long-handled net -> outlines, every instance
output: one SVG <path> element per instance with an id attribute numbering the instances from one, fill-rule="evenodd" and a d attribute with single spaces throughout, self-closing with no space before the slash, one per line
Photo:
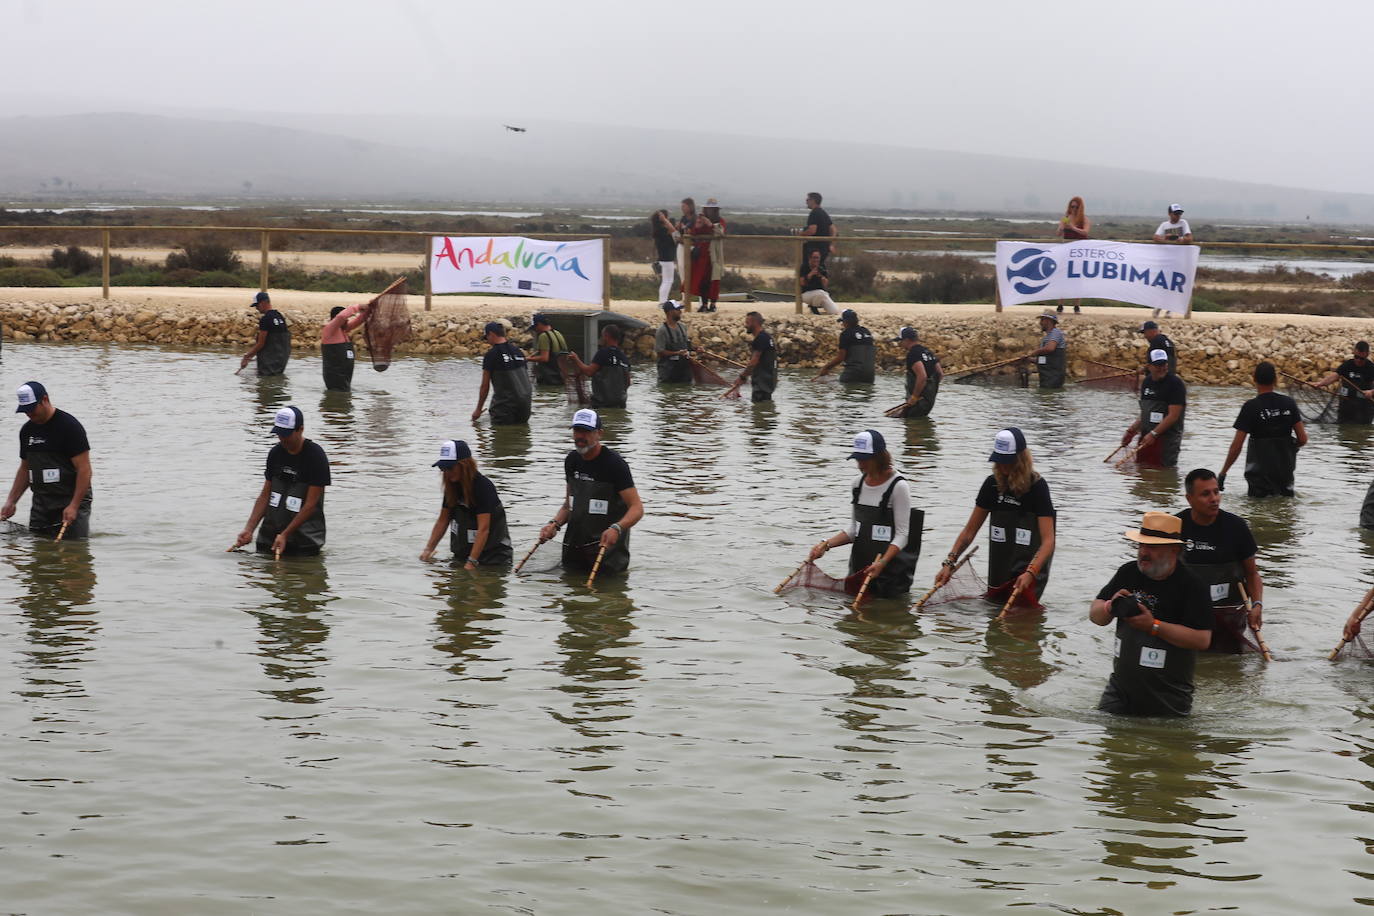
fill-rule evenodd
<path id="1" fill-rule="evenodd" d="M 780 593 L 797 589 L 806 589 L 853 595 L 857 595 L 862 585 L 864 574 L 862 570 L 844 578 L 836 578 L 824 572 L 813 561 L 806 561 L 798 571 L 781 585 L 777 591 Z"/>
<path id="2" fill-rule="evenodd" d="M 689 359 L 689 364 L 694 384 L 700 385 L 716 385 L 729 388 L 732 383 L 696 359 Z M 734 392 L 734 397 L 739 397 L 738 388 Z"/>
<path id="3" fill-rule="evenodd" d="M 1076 384 L 1098 389 L 1124 391 L 1135 391 L 1138 379 L 1137 373 L 1132 370 L 1089 359 L 1080 360 L 1086 374 L 1084 378 L 1077 380 Z"/>
<path id="4" fill-rule="evenodd" d="M 1281 372 L 1285 380 L 1285 393 L 1294 399 L 1298 406 L 1304 423 L 1336 423 L 1338 418 L 1339 394 L 1316 386 L 1285 372 Z"/>
<path id="5" fill-rule="evenodd" d="M 1263 651 L 1251 635 L 1247 609 L 1244 605 L 1231 606 L 1213 607 L 1214 623 L 1212 643 L 1208 651 L 1221 653 L 1240 654 Z"/>
<path id="6" fill-rule="evenodd" d="M 1029 387 L 1032 372 L 1029 355 L 1020 355 L 1007 360 L 947 373 L 946 379 L 958 384 L 974 384 L 994 386 Z"/>
<path id="7" fill-rule="evenodd" d="M 577 367 L 567 355 L 561 354 L 556 357 L 563 379 L 568 403 L 582 405 L 590 402 L 586 377 Z"/>
<path id="8" fill-rule="evenodd" d="M 988 591 L 987 584 L 977 572 L 972 563 L 962 562 L 954 570 L 949 580 L 923 597 L 919 603 L 919 607 L 928 608 L 962 600 L 981 599 Z"/>
<path id="9" fill-rule="evenodd" d="M 399 278 L 368 303 L 367 314 L 363 326 L 365 342 L 375 370 L 380 372 L 389 368 L 395 345 L 411 338 L 412 332 L 410 317 L 407 305 L 407 282 L 405 278 Z"/>
<path id="10" fill-rule="evenodd" d="M 600 547 L 599 539 L 590 540 L 585 543 L 565 548 L 561 540 L 556 538 L 553 540 L 537 544 L 522 561 L 520 568 L 521 573 L 545 573 L 555 571 L 563 565 L 564 553 L 565 549 L 571 553 L 575 564 L 584 569 L 590 569 L 594 562 Z"/>
<path id="11" fill-rule="evenodd" d="M 1362 659 L 1369 659 L 1374 658 L 1374 653 L 1364 639 L 1361 631 L 1357 631 L 1353 639 L 1346 639 L 1343 634 L 1340 642 L 1327 658 L 1333 661 L 1343 657 L 1350 657 Z M 1354 611 L 1357 626 L 1361 625 L 1374 608 L 1374 588 L 1370 588 Z"/>

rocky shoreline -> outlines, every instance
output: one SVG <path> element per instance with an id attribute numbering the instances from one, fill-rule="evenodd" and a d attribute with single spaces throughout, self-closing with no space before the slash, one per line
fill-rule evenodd
<path id="1" fill-rule="evenodd" d="M 1195 384 L 1248 385 L 1254 363 L 1267 358 L 1283 371 L 1302 378 L 1315 378 L 1348 357 L 1353 340 L 1374 336 L 1374 323 L 1332 319 L 1329 323 L 1296 318 L 1289 324 L 1276 316 L 1210 313 L 1190 320 L 1166 319 L 1165 330 L 1178 346 L 1180 374 Z M 102 300 L 68 303 L 28 300 L 0 302 L 0 322 L 5 340 L 133 343 L 242 352 L 253 338 L 256 317 L 244 308 L 192 309 Z M 892 371 L 902 366 L 902 349 L 892 341 L 902 324 L 913 324 L 949 372 L 1009 358 L 1038 346 L 1040 334 L 1032 316 L 1024 312 L 902 315 L 900 307 L 872 310 L 862 321 L 877 337 L 879 366 Z M 412 312 L 414 338 L 398 348 L 398 354 L 426 354 L 474 357 L 486 352 L 480 329 L 488 321 L 522 315 L 515 305 L 484 304 Z M 1084 359 L 1133 368 L 1141 364 L 1146 348 L 1137 312 L 1131 316 L 1082 314 L 1063 318 L 1069 344 L 1071 377 L 1085 377 Z M 816 368 L 834 356 L 838 329 L 833 317 L 791 314 L 790 306 L 765 310 L 783 366 Z M 749 357 L 742 317 L 749 307 L 735 306 L 728 312 L 685 316 L 694 343 L 739 362 Z M 293 345 L 297 351 L 315 351 L 325 314 L 319 309 L 280 308 L 293 330 Z M 653 331 L 640 331 L 627 342 L 626 351 L 640 361 L 652 359 Z M 519 345 L 529 343 L 519 317 L 511 339 Z M 633 308 L 635 314 L 657 323 L 653 307 Z"/>

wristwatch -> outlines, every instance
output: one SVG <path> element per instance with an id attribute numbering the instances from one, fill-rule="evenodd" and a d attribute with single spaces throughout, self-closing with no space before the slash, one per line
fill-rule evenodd
<path id="1" fill-rule="evenodd" d="M 1160 622 L 1156 620 L 1153 624 L 1151 628 L 1151 636 L 1157 636 L 1160 628 Z"/>
<path id="2" fill-rule="evenodd" d="M 615 530 L 619 534 L 623 534 L 623 529 L 619 523 L 613 523 L 607 527 Z"/>

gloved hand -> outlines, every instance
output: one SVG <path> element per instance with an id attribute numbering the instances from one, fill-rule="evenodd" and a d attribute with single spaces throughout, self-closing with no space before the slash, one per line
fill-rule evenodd
<path id="1" fill-rule="evenodd" d="M 1225 490 L 1226 474 L 1222 473 L 1217 477 L 1218 483 L 1218 488 L 1221 492 Z"/>

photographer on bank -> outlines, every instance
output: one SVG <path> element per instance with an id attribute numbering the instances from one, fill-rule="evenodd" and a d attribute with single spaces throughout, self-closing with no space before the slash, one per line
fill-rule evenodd
<path id="1" fill-rule="evenodd" d="M 1193 678 L 1197 652 L 1210 646 L 1214 618 L 1208 588 L 1179 562 L 1184 545 L 1181 519 L 1167 513 L 1147 511 L 1138 530 L 1123 533 L 1137 544 L 1137 560 L 1122 565 L 1090 606 L 1090 619 L 1100 627 L 1116 620 L 1114 669 L 1097 708 L 1113 714 L 1185 716 L 1191 711 L 1194 688 Z"/>

